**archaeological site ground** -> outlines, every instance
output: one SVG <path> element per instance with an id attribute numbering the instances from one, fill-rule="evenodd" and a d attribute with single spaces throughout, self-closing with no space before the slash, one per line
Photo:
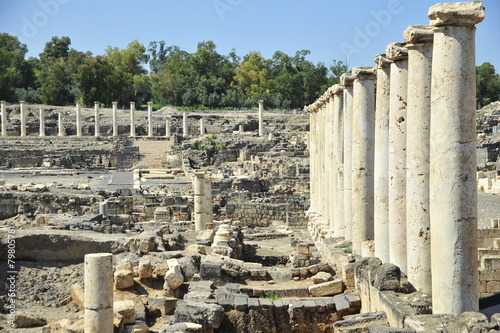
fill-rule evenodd
<path id="1" fill-rule="evenodd" d="M 313 103 L 299 110 L 272 110 L 261 101 L 254 109 L 185 112 L 172 107 L 155 109 L 152 102 L 145 108 L 131 104 L 57 106 L 1 102 L 0 126 L 0 331 L 30 333 L 250 332 L 347 332 L 500 332 L 500 101 L 476 110 L 474 29 L 486 16 L 481 1 L 439 4 L 429 9 L 430 26 L 414 25 L 402 33 L 402 42 L 392 43 L 375 56 L 375 66 L 355 67 Z"/>

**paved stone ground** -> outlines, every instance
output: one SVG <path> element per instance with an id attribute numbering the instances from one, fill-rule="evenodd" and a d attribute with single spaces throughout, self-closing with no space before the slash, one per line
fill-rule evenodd
<path id="1" fill-rule="evenodd" d="M 490 220 L 493 218 L 500 218 L 500 195 L 493 194 L 487 193 L 478 193 L 478 223 L 479 227 L 490 227 Z"/>

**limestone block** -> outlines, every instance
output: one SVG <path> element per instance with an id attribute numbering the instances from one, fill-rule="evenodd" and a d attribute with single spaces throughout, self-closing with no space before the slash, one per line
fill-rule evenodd
<path id="1" fill-rule="evenodd" d="M 324 272 L 320 272 L 318 273 L 312 277 L 314 284 L 317 284 L 327 282 L 333 279 L 333 277 L 330 273 Z"/>
<path id="2" fill-rule="evenodd" d="M 164 297 L 160 297 L 158 298 L 148 298 L 148 305 L 150 309 L 155 310 L 160 310 L 162 316 L 168 315 L 169 314 L 174 310 L 178 300 L 177 298 Z"/>
<path id="3" fill-rule="evenodd" d="M 495 293 L 500 291 L 500 281 L 488 281 L 487 284 L 487 292 L 490 293 Z"/>
<path id="4" fill-rule="evenodd" d="M 296 250 L 298 254 L 301 254 L 306 255 L 310 255 L 310 249 L 308 244 L 303 243 L 299 243 L 298 245 L 297 243 Z"/>
<path id="5" fill-rule="evenodd" d="M 116 271 L 121 270 L 128 270 L 134 273 L 134 271 L 133 264 L 130 262 L 126 262 L 124 263 L 123 263 L 116 265 L 115 269 Z"/>
<path id="6" fill-rule="evenodd" d="M 113 305 L 113 310 L 115 315 L 119 313 L 122 317 L 123 315 L 124 323 L 127 324 L 133 324 L 135 321 L 135 305 L 134 301 L 128 300 L 124 301 L 115 301 Z"/>
<path id="7" fill-rule="evenodd" d="M 412 329 L 405 329 L 389 327 L 385 326 L 381 326 L 377 324 L 374 324 L 369 326 L 369 332 L 372 333 L 416 333 L 416 331 Z"/>
<path id="8" fill-rule="evenodd" d="M 417 315 L 407 316 L 404 321 L 404 327 L 407 328 L 413 329 L 418 332 L 436 332 L 440 330 L 445 327 L 448 332 L 468 332 L 466 325 L 458 320 L 456 316 L 450 315 L 437 315 Z"/>
<path id="9" fill-rule="evenodd" d="M 200 274 L 203 279 L 206 279 L 217 278 L 221 277 L 221 264 L 216 263 L 204 262 L 206 263 L 201 263 L 200 268 Z"/>
<path id="10" fill-rule="evenodd" d="M 342 263 L 342 268 L 341 273 L 342 279 L 345 283 L 348 288 L 354 288 L 355 284 L 354 272 L 354 268 L 355 264 L 353 263 Z"/>
<path id="11" fill-rule="evenodd" d="M 133 286 L 135 282 L 133 278 L 132 272 L 129 270 L 119 270 L 114 273 L 115 287 L 117 289 L 125 289 Z"/>
<path id="12" fill-rule="evenodd" d="M 169 268 L 167 264 L 155 267 L 154 271 L 152 272 L 158 276 L 165 276 L 165 275 Z"/>
<path id="13" fill-rule="evenodd" d="M 493 256 L 489 257 L 485 257 L 481 258 L 481 267 L 486 270 L 493 270 L 500 269 L 500 256 Z"/>
<path id="14" fill-rule="evenodd" d="M 481 268 L 477 271 L 479 271 L 479 277 L 480 281 L 490 281 L 495 280 L 495 274 L 496 270 L 485 270 Z"/>
<path id="15" fill-rule="evenodd" d="M 308 269 L 311 274 L 315 274 L 319 272 L 319 266 L 317 265 L 312 265 L 308 267 Z"/>
<path id="16" fill-rule="evenodd" d="M 125 326 L 124 329 L 123 333 L 148 333 L 149 331 L 149 329 L 146 323 L 142 321 L 141 322 L 137 322 L 134 324 Z"/>
<path id="17" fill-rule="evenodd" d="M 142 279 L 140 280 L 153 277 L 152 276 L 153 271 L 152 266 L 150 260 L 142 260 L 144 261 L 139 261 L 139 266 L 138 271 L 139 279 Z"/>
<path id="18" fill-rule="evenodd" d="M 482 1 L 468 1 L 470 2 L 446 3 L 441 3 L 430 7 L 428 14 L 431 25 L 438 26 L 451 24 L 458 25 L 474 25 L 483 21 L 485 17 L 485 9 L 482 5 Z"/>
<path id="19" fill-rule="evenodd" d="M 205 246 L 196 244 L 190 244 L 185 250 L 185 251 L 190 252 L 196 253 L 204 255 L 206 255 L 206 250 Z"/>
<path id="20" fill-rule="evenodd" d="M 334 332 L 338 333 L 364 332 L 368 332 L 368 326 L 376 324 L 384 325 L 388 326 L 388 321 L 385 312 L 371 312 L 369 313 L 365 313 L 353 315 L 345 316 L 342 321 L 338 321 L 333 324 Z"/>
<path id="21" fill-rule="evenodd" d="M 477 324 L 482 323 L 488 323 L 488 319 L 484 314 L 477 312 L 465 312 L 460 315 L 458 319 L 463 323 L 466 325 L 469 330 L 474 326 Z"/>
<path id="22" fill-rule="evenodd" d="M 38 318 L 32 315 L 17 313 L 14 318 L 14 327 L 17 328 L 28 328 L 32 327 L 43 326 L 47 324 L 46 320 L 41 318 Z"/>
<path id="23" fill-rule="evenodd" d="M 350 307 L 360 307 L 361 305 L 361 301 L 360 296 L 358 293 L 352 292 L 351 292 L 343 294 L 349 303 Z"/>
<path id="24" fill-rule="evenodd" d="M 343 284 L 342 280 L 338 279 L 336 279 L 336 280 L 323 283 L 308 287 L 309 293 L 312 297 L 320 297 L 340 294 L 341 293 L 343 292 Z"/>
<path id="25" fill-rule="evenodd" d="M 184 278 L 181 271 L 180 265 L 175 265 L 171 267 L 170 267 L 166 274 L 165 273 L 165 278 L 164 289 L 169 289 L 173 290 L 181 286 L 184 281 Z"/>
<path id="26" fill-rule="evenodd" d="M 201 324 L 192 323 L 186 322 L 182 322 L 184 323 L 179 323 L 168 326 L 165 330 L 165 333 L 198 333 L 204 332 L 203 327 Z"/>
<path id="27" fill-rule="evenodd" d="M 78 284 L 73 284 L 70 289 L 71 297 L 73 302 L 77 305 L 80 310 L 84 310 L 84 292 L 83 288 L 80 284 L 76 283 Z"/>
<path id="28" fill-rule="evenodd" d="M 381 291 L 396 291 L 400 288 L 401 282 L 401 273 L 400 268 L 393 264 L 387 263 L 381 265 L 378 269 L 375 274 L 373 286 Z"/>
<path id="29" fill-rule="evenodd" d="M 224 310 L 222 306 L 215 304 L 211 304 L 202 302 L 190 301 L 179 301 L 176 308 L 174 312 L 174 322 L 192 322 L 203 325 L 206 328 L 210 328 L 215 329 L 219 327 L 221 323 L 224 316 Z"/>

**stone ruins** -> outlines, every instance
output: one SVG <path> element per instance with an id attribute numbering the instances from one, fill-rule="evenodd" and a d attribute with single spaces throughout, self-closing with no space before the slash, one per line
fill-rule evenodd
<path id="1" fill-rule="evenodd" d="M 480 1 L 438 4 L 429 8 L 430 25 L 411 25 L 402 34 L 402 42 L 389 43 L 384 52 L 375 56 L 375 66 L 355 67 L 305 110 L 289 112 L 266 110 L 262 100 L 254 111 L 182 112 L 170 107 L 155 110 L 152 101 L 145 106 L 94 103 L 93 109 L 80 106 L 59 107 L 1 102 L 0 177 L 0 216 L 2 265 L 0 291 L 0 328 L 10 332 L 342 332 L 500 332 L 499 296 L 500 288 L 500 210 L 498 164 L 500 153 L 500 103 L 475 111 L 475 26 L 486 17 Z"/>

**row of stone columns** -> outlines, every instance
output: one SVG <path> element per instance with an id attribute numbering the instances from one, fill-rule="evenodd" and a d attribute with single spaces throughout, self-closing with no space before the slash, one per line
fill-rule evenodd
<path id="1" fill-rule="evenodd" d="M 329 225 L 333 235 L 351 240 L 354 253 L 363 256 L 375 255 L 383 261 L 392 263 L 400 267 L 414 287 L 433 295 L 433 313 L 458 313 L 478 310 L 477 233 L 477 213 L 475 103 L 475 25 L 484 19 L 484 9 L 480 0 L 471 2 L 438 4 L 429 9 L 430 26 L 411 26 L 403 33 L 404 43 L 389 43 L 385 54 L 378 55 L 375 60 L 376 67 L 354 67 L 352 73 L 341 76 L 341 84 L 332 87 L 310 107 L 311 130 L 309 144 L 311 163 L 311 221 Z"/>

